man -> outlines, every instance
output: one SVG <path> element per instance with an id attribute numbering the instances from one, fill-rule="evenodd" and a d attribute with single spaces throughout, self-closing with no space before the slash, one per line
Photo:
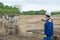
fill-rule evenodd
<path id="1" fill-rule="evenodd" d="M 51 14 L 50 13 L 46 13 L 45 17 L 46 15 L 46 21 L 44 25 L 44 39 L 42 40 L 51 40 L 51 38 L 53 35 L 53 22 L 51 18 L 50 17 Z"/>

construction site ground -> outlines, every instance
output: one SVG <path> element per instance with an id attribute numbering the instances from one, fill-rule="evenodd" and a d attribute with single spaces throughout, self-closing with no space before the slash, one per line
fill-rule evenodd
<path id="1" fill-rule="evenodd" d="M 1 33 L 0 34 L 0 40 L 43 40 L 43 34 L 42 34 L 44 27 L 44 22 L 41 21 L 41 19 L 45 19 L 45 16 L 43 15 L 20 15 L 19 18 L 18 22 L 17 20 L 19 27 L 19 34 L 15 35 L 8 35 L 5 31 L 4 29 L 0 29 L 0 32 L 3 32 Z M 60 40 L 60 15 L 53 15 L 51 18 L 53 19 L 54 25 L 54 37 L 55 35 L 57 39 L 56 40 Z M 52 39 L 54 40 L 56 39 Z"/>

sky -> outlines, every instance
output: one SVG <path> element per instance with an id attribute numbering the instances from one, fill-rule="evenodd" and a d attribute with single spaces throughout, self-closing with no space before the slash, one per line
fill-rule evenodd
<path id="1" fill-rule="evenodd" d="M 60 0 L 0 0 L 0 2 L 1 2 L 6 5 L 13 5 L 11 6 L 16 5 L 20 5 L 22 11 L 26 11 L 33 10 L 39 10 L 43 9 L 49 11 L 49 12 L 54 11 L 60 11 Z"/>

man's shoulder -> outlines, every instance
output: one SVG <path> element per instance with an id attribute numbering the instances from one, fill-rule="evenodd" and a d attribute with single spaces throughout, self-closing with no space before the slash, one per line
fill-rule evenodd
<path id="1" fill-rule="evenodd" d="M 54 20 L 50 19 L 49 18 L 48 22 L 52 22 Z"/>

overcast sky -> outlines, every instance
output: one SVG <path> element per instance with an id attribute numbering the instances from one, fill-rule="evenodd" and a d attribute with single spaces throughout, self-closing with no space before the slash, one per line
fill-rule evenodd
<path id="1" fill-rule="evenodd" d="M 57 11 L 55 10 L 60 11 L 60 0 L 0 0 L 2 2 L 6 5 L 21 5 L 21 7 L 23 11 L 32 10 L 39 10 L 43 9 L 49 11 L 49 12 L 52 11 Z"/>

